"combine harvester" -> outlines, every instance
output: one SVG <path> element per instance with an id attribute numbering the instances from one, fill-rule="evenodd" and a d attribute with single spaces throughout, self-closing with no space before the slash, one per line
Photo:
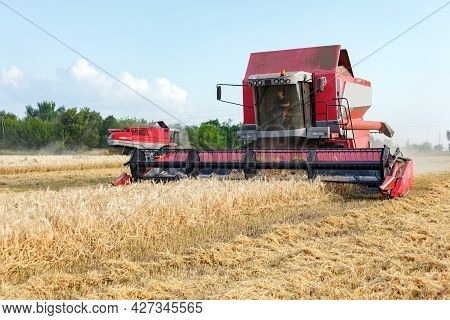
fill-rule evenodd
<path id="1" fill-rule="evenodd" d="M 377 188 L 384 194 L 392 198 L 407 194 L 412 188 L 414 173 L 412 160 L 403 157 L 398 149 L 391 155 L 389 148 L 370 148 L 369 137 L 372 130 L 393 137 L 393 130 L 384 122 L 366 121 L 362 118 L 371 106 L 371 82 L 354 77 L 347 51 L 337 45 L 331 46 L 252 53 L 242 85 L 243 95 L 243 129 L 237 134 L 243 148 L 231 150 L 203 150 L 178 148 L 171 142 L 168 128 L 159 128 L 167 134 L 162 140 L 152 131 L 145 127 L 130 128 L 122 133 L 130 139 L 131 159 L 125 164 L 130 166 L 131 177 L 124 172 L 113 185 L 119 185 L 146 179 L 161 180 L 178 179 L 181 175 L 195 177 L 205 170 L 232 169 L 242 170 L 247 178 L 253 178 L 259 170 L 272 169 L 305 170 L 310 180 L 319 176 L 325 181 L 355 183 Z M 110 145 L 116 144 L 121 139 L 117 132 L 112 132 L 109 138 Z M 222 100 L 222 87 L 229 84 L 218 84 L 217 89 L 217 99 L 223 102 L 237 104 Z M 143 141 L 153 141 L 143 145 Z"/>
<path id="2" fill-rule="evenodd" d="M 109 146 L 122 149 L 122 154 L 130 154 L 136 149 L 147 149 L 158 150 L 164 147 L 175 147 L 177 144 L 179 136 L 179 130 L 175 129 L 170 129 L 162 120 L 157 122 L 152 122 L 145 126 L 133 126 L 122 129 L 108 129 L 109 134 L 108 141 Z"/>
<path id="3" fill-rule="evenodd" d="M 179 130 L 175 129 L 170 129 L 162 120 L 157 122 L 152 122 L 145 126 L 132 126 L 120 129 L 108 129 L 109 134 L 108 139 L 108 145 L 116 149 L 120 149 L 123 154 L 131 155 L 131 159 L 123 165 L 127 166 L 138 155 L 140 150 L 152 150 L 155 152 L 160 150 L 165 147 L 173 147 L 177 146 L 179 138 Z M 130 184 L 132 182 L 133 178 L 124 171 L 112 184 L 115 186 Z M 147 170 L 145 174 L 148 176 L 151 170 Z M 134 176 L 136 181 L 138 180 L 138 176 Z"/>

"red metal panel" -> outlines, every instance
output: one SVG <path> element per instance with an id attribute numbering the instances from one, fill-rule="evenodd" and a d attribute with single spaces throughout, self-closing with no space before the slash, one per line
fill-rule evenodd
<path id="1" fill-rule="evenodd" d="M 251 54 L 243 83 L 244 85 L 249 76 L 255 74 L 276 73 L 283 69 L 289 72 L 302 71 L 307 72 L 324 74 L 333 83 L 335 83 L 334 79 L 340 53 L 340 45 L 285 50 L 253 53 Z M 244 124 L 255 124 L 253 93 L 251 87 L 243 86 Z M 323 94 L 315 98 L 323 99 L 329 104 L 334 104 L 332 99 L 336 97 L 335 85 L 327 84 L 326 89 Z M 337 119 L 337 112 L 332 108 L 330 108 L 329 120 Z M 324 104 L 318 107 L 321 113 L 328 112 Z M 325 120 L 327 116 L 323 115 L 319 118 Z"/>
<path id="2" fill-rule="evenodd" d="M 351 108 L 350 111 L 352 119 L 353 120 L 355 120 L 359 118 L 362 118 L 364 114 L 368 111 L 369 107 L 359 107 L 357 108 Z"/>
<path id="3" fill-rule="evenodd" d="M 288 72 L 303 71 L 313 73 L 335 73 L 338 62 L 340 51 L 340 45 L 331 45 L 333 46 L 328 46 L 305 48 L 286 50 L 252 53 L 250 57 L 245 77 L 246 80 L 250 75 L 257 74 L 274 73 L 279 72 L 282 68 Z"/>
<path id="4" fill-rule="evenodd" d="M 127 131 L 117 131 L 112 133 L 111 132 L 110 139 L 120 141 L 132 141 L 131 132 Z"/>
<path id="5" fill-rule="evenodd" d="M 366 130 L 354 130 L 353 133 L 355 144 L 354 148 L 365 148 L 369 147 L 369 141 L 370 131 Z"/>
<path id="6" fill-rule="evenodd" d="M 124 172 L 113 182 L 112 181 L 112 185 L 118 187 L 116 186 L 127 185 L 131 184 L 132 180 L 132 178 L 128 173 Z"/>
<path id="7" fill-rule="evenodd" d="M 324 77 L 327 79 L 327 83 L 325 87 L 323 92 L 319 92 L 314 86 L 314 92 L 316 104 L 316 121 L 337 120 L 337 106 L 336 108 L 337 101 L 333 99 L 337 98 L 336 82 L 335 73 L 329 73 L 327 74 L 321 73 L 313 75 L 315 78 Z"/>
<path id="8" fill-rule="evenodd" d="M 130 127 L 126 129 L 128 131 L 123 131 L 113 132 L 111 135 L 111 139 L 121 141 L 131 141 L 136 144 L 143 143 L 149 143 L 160 144 L 161 146 L 168 145 L 170 141 L 170 130 L 166 128 L 158 128 L 146 127 L 142 126 L 140 127 Z"/>
<path id="9" fill-rule="evenodd" d="M 317 162 L 337 162 L 335 163 L 343 162 L 341 163 L 350 162 L 380 162 L 382 154 L 382 149 L 368 149 L 362 150 L 355 149 L 351 150 L 316 150 L 316 156 Z"/>
<path id="10" fill-rule="evenodd" d="M 255 150 L 256 161 L 259 162 L 302 162 L 307 160 L 308 150 L 291 151 L 287 152 L 284 150 Z"/>
<path id="11" fill-rule="evenodd" d="M 244 79 L 243 84 L 243 106 L 244 104 L 243 111 L 243 119 L 244 119 L 243 123 L 246 124 L 255 124 L 255 117 L 254 104 L 252 88 L 245 83 L 247 83 Z"/>
<path id="12" fill-rule="evenodd" d="M 244 154 L 244 150 L 235 150 L 231 151 L 211 151 L 199 152 L 199 158 L 201 162 L 242 162 Z"/>
<path id="13" fill-rule="evenodd" d="M 396 177 L 395 185 L 393 189 L 390 194 L 390 198 L 394 198 L 405 195 L 411 191 L 413 184 L 414 175 L 413 160 L 408 160 L 401 169 Z"/>
<path id="14" fill-rule="evenodd" d="M 382 149 L 328 149 L 316 150 L 316 157 L 314 161 L 318 163 L 323 162 L 345 163 L 348 162 L 381 162 Z M 310 150 L 306 149 L 296 150 L 254 150 L 255 156 L 257 162 L 303 162 L 307 161 Z M 199 161 L 204 163 L 225 162 L 244 162 L 245 150 L 212 150 L 210 151 L 199 151 Z M 175 152 L 170 152 L 154 160 L 154 162 L 181 162 L 188 161 L 188 151 L 182 151 L 178 150 Z"/>
<path id="15" fill-rule="evenodd" d="M 165 154 L 160 157 L 159 157 L 152 162 L 184 162 L 188 160 L 188 152 L 186 151 L 176 151 L 178 152 L 173 152 Z"/>
<path id="16" fill-rule="evenodd" d="M 414 177 L 414 173 L 413 160 L 407 159 L 404 163 L 398 162 L 395 163 L 389 176 L 387 176 L 383 182 L 380 187 L 380 191 L 384 194 L 388 195 L 390 198 L 394 198 L 405 195 L 412 189 Z"/>

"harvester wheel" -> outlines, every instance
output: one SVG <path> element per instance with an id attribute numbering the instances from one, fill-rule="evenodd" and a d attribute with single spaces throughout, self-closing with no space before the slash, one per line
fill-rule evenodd
<path id="1" fill-rule="evenodd" d="M 144 175 L 144 169 L 141 167 L 136 163 L 130 163 L 130 170 L 132 175 L 132 179 L 134 182 L 138 182 L 140 178 Z M 131 157 L 130 161 L 145 161 L 145 154 L 141 151 L 140 150 L 135 148 L 136 149 L 132 149 L 131 153 Z"/>

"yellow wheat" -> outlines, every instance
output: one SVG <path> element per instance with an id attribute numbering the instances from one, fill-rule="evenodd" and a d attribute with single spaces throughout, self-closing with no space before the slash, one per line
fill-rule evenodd
<path id="1" fill-rule="evenodd" d="M 128 156 L 113 155 L 109 156 L 89 155 L 60 155 L 56 156 L 42 155 L 29 155 L 25 156 L 11 155 L 0 155 L 0 174 L 11 174 L 33 172 L 48 172 L 55 171 L 78 170 L 104 168 L 121 167 L 126 160 L 127 162 Z"/>

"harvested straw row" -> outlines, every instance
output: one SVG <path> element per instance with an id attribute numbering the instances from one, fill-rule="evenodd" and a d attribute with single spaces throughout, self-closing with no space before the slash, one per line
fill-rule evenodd
<path id="1" fill-rule="evenodd" d="M 2 155 L 0 158 L 0 174 L 14 174 L 32 172 L 44 172 L 59 171 L 76 170 L 93 169 L 119 167 L 123 166 L 123 163 L 127 161 L 128 157 L 126 156 L 114 155 L 110 156 L 88 155 L 59 155 L 55 156 L 47 155 L 28 156 L 6 155 Z"/>

